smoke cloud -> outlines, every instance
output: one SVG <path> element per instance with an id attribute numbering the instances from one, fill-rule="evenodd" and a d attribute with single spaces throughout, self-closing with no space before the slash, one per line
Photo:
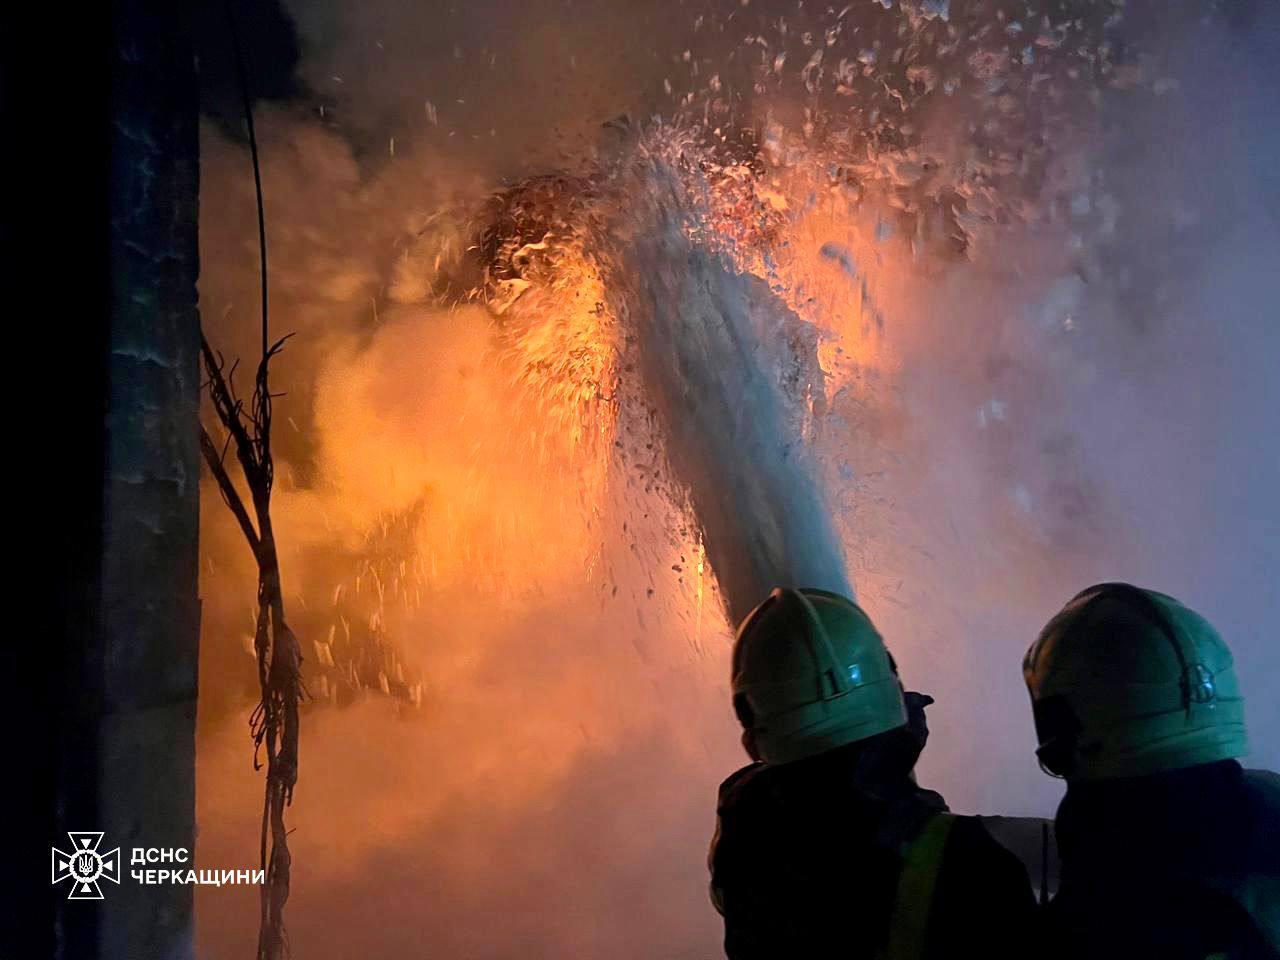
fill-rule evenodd
<path id="1" fill-rule="evenodd" d="M 279 363 L 277 524 L 290 614 L 313 672 L 349 636 L 382 637 L 388 651 L 358 695 L 333 696 L 311 671 L 291 841 L 296 866 L 287 917 L 294 952 L 319 960 L 355 955 L 702 957 L 718 955 L 719 922 L 706 897 L 705 853 L 718 781 L 743 762 L 727 691 L 730 630 L 705 543 L 628 362 L 635 345 L 594 303 L 609 298 L 588 256 L 558 264 L 572 282 L 526 290 L 506 314 L 436 295 L 473 238 L 485 199 L 503 179 L 601 166 L 620 148 L 600 130 L 609 119 L 696 112 L 715 85 L 763 159 L 743 181 L 764 227 L 723 255 L 794 316 L 778 354 L 820 364 L 820 388 L 792 395 L 794 426 L 860 600 L 886 635 L 908 683 L 937 697 L 919 777 L 962 812 L 1050 815 L 1060 787 L 1038 771 L 1019 659 L 1038 629 L 1076 590 L 1101 579 L 1125 579 L 1167 591 L 1207 614 L 1235 649 L 1258 766 L 1280 765 L 1279 656 L 1270 638 L 1280 613 L 1278 381 L 1280 276 L 1271 264 L 1280 235 L 1277 133 L 1264 122 L 1279 92 L 1277 15 L 1262 10 L 1247 33 L 1215 21 L 1133 12 L 1146 56 L 1131 83 L 1107 82 L 1082 123 L 1063 129 L 1031 200 L 999 190 L 992 213 L 967 179 L 971 130 L 1004 93 L 984 80 L 921 114 L 923 174 L 902 154 L 834 190 L 805 85 L 890 55 L 900 20 L 937 30 L 912 3 L 855 17 L 816 67 L 799 13 L 758 3 L 695 10 L 655 3 L 583 8 L 547 0 L 511 10 L 496 2 L 429 12 L 383 3 L 296 5 L 309 101 L 259 112 L 271 257 L 273 330 L 296 333 Z M 251 558 L 211 488 L 204 494 L 198 864 L 211 867 L 256 864 L 261 780 L 251 767 L 246 717 L 253 698 Z M 257 335 L 252 181 L 244 149 L 210 126 L 203 139 L 201 312 L 210 338 L 230 356 L 252 357 Z M 230 887 L 198 891 L 197 947 L 203 957 L 247 956 L 256 938 L 256 894 Z M 786 49 L 777 89 L 757 85 L 743 49 L 771 68 Z M 905 198 L 923 178 L 938 210 Z"/>

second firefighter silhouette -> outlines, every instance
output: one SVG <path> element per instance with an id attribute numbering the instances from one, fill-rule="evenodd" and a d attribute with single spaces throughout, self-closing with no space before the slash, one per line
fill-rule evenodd
<path id="1" fill-rule="evenodd" d="M 1046 914 L 1041 957 L 1098 960 L 1145 957 L 1173 960 L 1280 958 L 1280 777 L 1273 771 L 1243 769 L 1237 759 L 1249 753 L 1243 700 L 1230 648 L 1208 620 L 1169 595 L 1123 583 L 1103 583 L 1079 593 L 1048 624 L 1025 656 L 1024 674 L 1032 700 L 1040 761 L 1046 772 L 1065 778 L 1067 789 L 1056 818 L 1056 834 L 1062 857 L 1062 885 Z"/>
<path id="2" fill-rule="evenodd" d="M 717 830 L 710 851 L 712 899 L 725 920 L 725 951 L 730 959 L 840 957 L 894 960 L 962 956 L 1007 957 L 1024 955 L 1036 909 L 1024 865 L 992 839 L 978 819 L 950 815 L 941 795 L 917 786 L 912 772 L 927 739 L 924 709 L 933 699 L 904 689 L 880 634 L 863 611 L 847 598 L 820 590 L 778 588 L 742 622 L 734 645 L 732 687 L 734 708 L 743 727 L 743 744 L 754 762 L 729 777 L 720 787 Z"/>

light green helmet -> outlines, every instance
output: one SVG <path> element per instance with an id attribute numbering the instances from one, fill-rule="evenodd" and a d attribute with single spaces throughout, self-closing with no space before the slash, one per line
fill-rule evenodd
<path id="1" fill-rule="evenodd" d="M 1230 651 L 1215 629 L 1201 616 L 1168 596 L 1119 582 L 1093 586 L 1073 598 L 1048 624 L 1027 653 L 1022 667 L 1033 705 L 1041 765 L 1049 772 L 1075 781 L 1138 776 L 1241 756 L 1249 752 L 1242 703 Z"/>
<path id="2" fill-rule="evenodd" d="M 792 762 L 905 725 L 907 719 L 901 686 L 881 636 L 861 608 L 840 595 L 815 589 L 778 588 L 739 625 L 733 652 L 732 681 L 734 708 L 760 759 L 772 764 Z"/>

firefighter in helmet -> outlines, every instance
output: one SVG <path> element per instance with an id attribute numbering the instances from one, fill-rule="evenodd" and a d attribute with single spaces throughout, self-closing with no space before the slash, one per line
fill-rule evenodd
<path id="1" fill-rule="evenodd" d="M 976 818 L 951 816 L 940 795 L 917 786 L 912 771 L 928 737 L 924 709 L 933 699 L 904 690 L 883 640 L 865 613 L 847 598 L 817 589 L 779 589 L 743 620 L 736 637 L 732 666 L 733 705 L 743 728 L 743 744 L 754 762 L 729 777 L 720 787 L 717 828 L 709 859 L 713 902 L 725 919 L 725 950 L 730 959 L 831 957 L 918 960 L 936 957 L 1023 957 L 1035 907 L 1025 867 L 994 840 Z"/>
<path id="2" fill-rule="evenodd" d="M 1107 583 L 1084 590 L 1049 622 L 1024 658 L 1024 676 L 1031 695 L 1041 766 L 1068 785 L 1054 825 L 1061 864 L 1061 887 L 1045 914 L 1047 955 L 1069 957 L 1280 958 L 1280 776 L 1243 769 L 1236 759 L 1248 753 L 1243 704 L 1229 649 L 1209 622 L 1171 597 L 1123 583 Z"/>

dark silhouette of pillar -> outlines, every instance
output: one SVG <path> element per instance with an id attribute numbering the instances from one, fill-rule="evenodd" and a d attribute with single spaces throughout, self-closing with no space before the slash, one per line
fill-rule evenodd
<path id="1" fill-rule="evenodd" d="M 9 549 L 23 571 L 10 579 L 13 620 L 3 644 L 0 697 L 15 713 L 6 726 L 6 791 L 15 810 L 6 816 L 0 956 L 86 960 L 167 960 L 192 956 L 192 892 L 186 885 L 142 886 L 128 879 L 131 847 L 194 847 L 195 724 L 199 603 L 197 595 L 199 324 L 197 305 L 198 100 L 195 57 L 177 5 L 152 0 L 124 0 L 82 9 L 49 4 L 17 3 L 3 39 L 5 159 L 2 214 L 10 383 L 10 473 L 23 492 L 6 504 Z M 69 901 L 67 883 L 51 885 L 51 846 L 68 847 L 67 831 L 104 831 L 103 850 L 122 847 L 123 883 L 102 882 L 104 901 Z"/>

